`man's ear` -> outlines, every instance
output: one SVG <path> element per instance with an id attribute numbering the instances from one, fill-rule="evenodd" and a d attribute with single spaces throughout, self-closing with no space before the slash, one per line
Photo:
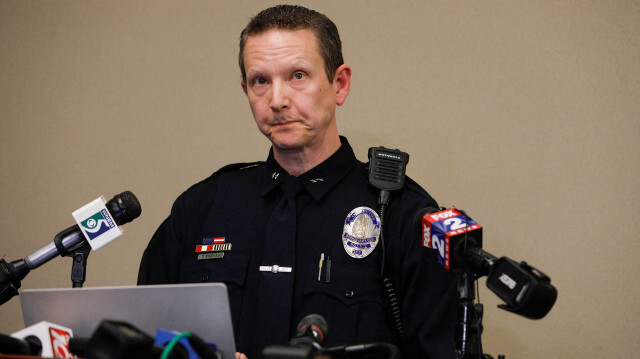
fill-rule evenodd
<path id="1" fill-rule="evenodd" d="M 247 89 L 246 82 L 243 80 L 241 80 L 241 86 L 243 90 L 244 93 L 247 94 Z"/>
<path id="2" fill-rule="evenodd" d="M 334 83 L 336 87 L 336 103 L 339 107 L 345 102 L 348 94 L 350 90 L 351 70 L 350 66 L 343 64 L 336 71 L 334 79 Z"/>

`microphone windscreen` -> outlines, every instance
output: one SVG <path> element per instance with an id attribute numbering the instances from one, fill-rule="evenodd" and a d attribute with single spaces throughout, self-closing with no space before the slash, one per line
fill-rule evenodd
<path id="1" fill-rule="evenodd" d="M 324 318 L 320 315 L 316 314 L 311 314 L 304 317 L 299 323 L 297 327 L 297 332 L 306 331 L 310 327 L 316 329 L 319 333 L 320 337 L 315 339 L 319 340 L 317 341 L 321 344 L 328 332 L 328 324 Z"/>
<path id="2" fill-rule="evenodd" d="M 415 238 L 419 238 L 422 242 L 423 231 L 422 222 L 423 217 L 426 215 L 440 211 L 439 210 L 439 209 L 432 207 L 427 207 L 422 209 L 417 212 L 413 219 L 413 227 L 415 231 Z"/>
<path id="3" fill-rule="evenodd" d="M 43 344 L 39 343 L 39 350 L 34 344 L 40 340 L 34 337 L 28 337 L 30 338 L 34 338 L 35 340 L 28 341 L 26 338 L 22 339 L 2 334 L 0 334 L 0 353 L 5 354 L 35 355 L 40 355 L 42 351 L 42 345 Z"/>
<path id="4" fill-rule="evenodd" d="M 414 225 L 414 227 L 416 227 L 420 228 L 422 223 L 422 219 L 425 215 L 435 213 L 439 211 L 439 209 L 432 207 L 427 207 L 418 211 L 414 217 L 413 221 Z"/>
<path id="5" fill-rule="evenodd" d="M 136 196 L 130 191 L 125 191 L 115 196 L 107 202 L 106 206 L 112 216 L 118 225 L 122 225 L 130 222 L 139 217 L 141 213 L 141 206 Z"/>

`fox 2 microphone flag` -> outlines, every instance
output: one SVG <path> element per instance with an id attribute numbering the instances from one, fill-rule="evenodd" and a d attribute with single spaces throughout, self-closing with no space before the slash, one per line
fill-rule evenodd
<path id="1" fill-rule="evenodd" d="M 474 237 L 477 246 L 482 247 L 482 226 L 476 223 L 463 212 L 453 207 L 445 210 L 427 213 L 422 218 L 422 245 L 436 250 L 440 264 L 444 266 L 447 270 L 452 270 L 462 258 L 451 258 L 460 254 L 456 251 L 458 243 L 463 243 L 467 235 Z"/>
<path id="2" fill-rule="evenodd" d="M 103 246 L 121 236 L 123 232 L 109 212 L 106 206 L 106 199 L 101 195 L 100 197 L 72 213 L 75 220 L 91 247 L 94 251 L 99 249 Z"/>

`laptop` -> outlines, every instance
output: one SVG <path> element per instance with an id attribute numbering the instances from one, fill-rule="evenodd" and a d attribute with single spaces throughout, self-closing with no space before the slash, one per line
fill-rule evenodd
<path id="1" fill-rule="evenodd" d="M 44 320 L 56 324 L 71 328 L 75 338 L 90 338 L 103 319 L 127 322 L 154 338 L 158 329 L 193 333 L 207 342 L 214 343 L 224 358 L 234 358 L 235 346 L 229 303 L 226 285 L 221 283 L 127 286 L 54 289 L 31 289 L 23 290 L 20 295 L 25 328 Z"/>

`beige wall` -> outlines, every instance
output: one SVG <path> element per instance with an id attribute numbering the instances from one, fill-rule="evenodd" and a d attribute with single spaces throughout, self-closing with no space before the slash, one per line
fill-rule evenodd
<path id="1" fill-rule="evenodd" d="M 634 220 L 640 209 L 640 8 L 638 1 L 596 1 L 534 2 L 492 1 L 410 2 L 342 1 L 303 2 L 332 17 L 342 32 L 345 60 L 353 67 L 353 86 L 348 100 L 338 113 L 339 128 L 350 140 L 362 160 L 369 146 L 397 147 L 411 154 L 408 172 L 444 205 L 464 208 L 485 227 L 485 250 L 531 263 L 550 275 L 560 297 L 548 317 L 536 322 L 496 309 L 497 299 L 481 282 L 481 299 L 486 305 L 484 341 L 485 352 L 515 358 L 629 358 L 639 353 L 640 289 L 637 278 L 640 231 Z M 269 143 L 257 132 L 241 88 L 236 62 L 237 36 L 249 17 L 273 1 L 7 1 L 0 4 L 0 255 L 9 260 L 19 259 L 49 241 L 59 231 L 73 223 L 71 212 L 101 194 L 108 196 L 131 189 L 142 202 L 143 216 L 124 227 L 126 235 L 90 256 L 86 286 L 134 285 L 139 259 L 147 242 L 179 193 L 226 163 L 265 159 Z M 69 287 L 70 258 L 57 258 L 27 276 L 22 288 Z M 0 307 L 0 333 L 10 333 L 23 327 L 18 297 Z"/>

